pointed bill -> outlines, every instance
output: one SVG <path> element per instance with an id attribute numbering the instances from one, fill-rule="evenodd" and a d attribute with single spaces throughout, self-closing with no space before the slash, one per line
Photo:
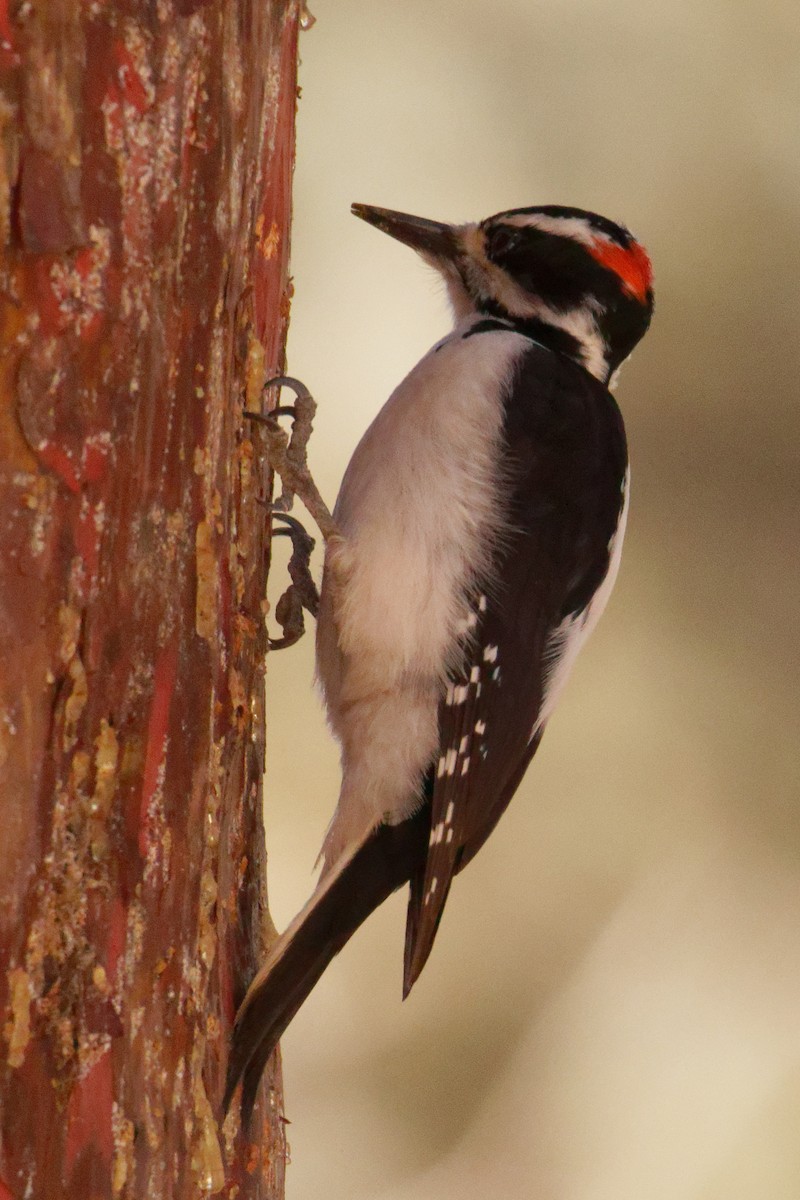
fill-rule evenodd
<path id="1" fill-rule="evenodd" d="M 351 205 L 352 213 L 435 262 L 452 259 L 457 251 L 456 230 L 450 225 L 390 210 L 357 203 Z"/>

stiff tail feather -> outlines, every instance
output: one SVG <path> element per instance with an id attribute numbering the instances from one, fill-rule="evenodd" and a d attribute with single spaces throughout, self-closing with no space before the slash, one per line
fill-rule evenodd
<path id="1" fill-rule="evenodd" d="M 445 901 L 449 892 L 451 880 L 447 880 L 441 896 L 436 898 L 441 902 L 436 905 L 433 918 L 428 920 L 425 901 L 425 863 L 423 859 L 422 866 L 410 880 L 410 890 L 407 917 L 404 962 L 403 999 L 406 999 L 428 960 L 441 919 Z"/>
<path id="2" fill-rule="evenodd" d="M 424 859 L 429 832 L 429 813 L 427 806 L 399 826 L 381 825 L 323 878 L 313 896 L 274 945 L 265 964 L 252 983 L 238 1012 L 233 1031 L 222 1111 L 227 1112 L 240 1078 L 243 1082 L 241 1107 L 243 1124 L 249 1122 L 263 1070 L 278 1041 L 335 954 L 339 952 L 370 913 L 409 879 Z"/>

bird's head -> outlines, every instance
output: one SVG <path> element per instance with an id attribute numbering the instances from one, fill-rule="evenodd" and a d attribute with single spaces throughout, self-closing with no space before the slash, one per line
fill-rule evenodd
<path id="1" fill-rule="evenodd" d="M 477 224 L 449 225 L 365 205 L 353 204 L 353 213 L 418 251 L 444 277 L 457 320 L 477 314 L 499 318 L 533 334 L 542 327 L 552 332 L 552 347 L 572 357 L 603 382 L 608 383 L 649 327 L 653 306 L 652 271 L 647 253 L 626 228 L 589 211 L 551 205 L 517 209 L 497 214 Z"/>

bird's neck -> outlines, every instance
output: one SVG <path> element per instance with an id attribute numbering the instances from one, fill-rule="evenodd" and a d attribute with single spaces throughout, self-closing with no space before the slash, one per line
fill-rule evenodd
<path id="1" fill-rule="evenodd" d="M 523 316 L 507 312 L 501 305 L 489 300 L 483 302 L 476 314 L 495 318 L 524 335 L 555 352 L 575 361 L 604 384 L 608 384 L 610 373 L 608 349 L 592 312 L 585 308 L 557 312 L 543 304 L 539 310 Z"/>
<path id="2" fill-rule="evenodd" d="M 458 326 L 466 321 L 493 318 L 579 364 L 607 387 L 614 368 L 608 344 L 601 331 L 598 313 L 587 303 L 565 311 L 555 309 L 542 300 L 532 296 L 526 297 L 524 311 L 511 311 L 496 298 L 471 290 L 458 272 L 453 271 L 445 276 L 449 299 Z"/>

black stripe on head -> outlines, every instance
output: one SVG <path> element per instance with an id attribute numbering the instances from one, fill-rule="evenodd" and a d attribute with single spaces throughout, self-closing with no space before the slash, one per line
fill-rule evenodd
<path id="1" fill-rule="evenodd" d="M 642 302 L 628 292 L 616 271 L 598 260 L 583 243 L 567 233 L 559 234 L 528 225 L 508 224 L 502 214 L 483 223 L 486 257 L 526 292 L 557 312 L 565 314 L 582 308 L 590 310 L 606 346 L 606 357 L 610 375 L 626 359 L 648 328 L 652 311 L 652 293 Z M 559 217 L 593 218 L 598 232 L 609 233 L 600 223 L 610 227 L 620 245 L 625 237 L 629 246 L 634 241 L 627 232 L 595 215 L 553 206 L 528 210 L 532 214 Z M 491 301 L 480 306 L 485 311 L 492 312 Z"/>
<path id="2" fill-rule="evenodd" d="M 583 306 L 588 296 L 594 296 L 605 306 L 621 291 L 618 276 L 593 258 L 585 245 L 569 236 L 542 230 L 534 226 L 519 226 L 501 222 L 485 225 L 485 252 L 488 259 L 502 270 L 528 293 L 540 298 L 556 311 L 567 312 Z"/>

